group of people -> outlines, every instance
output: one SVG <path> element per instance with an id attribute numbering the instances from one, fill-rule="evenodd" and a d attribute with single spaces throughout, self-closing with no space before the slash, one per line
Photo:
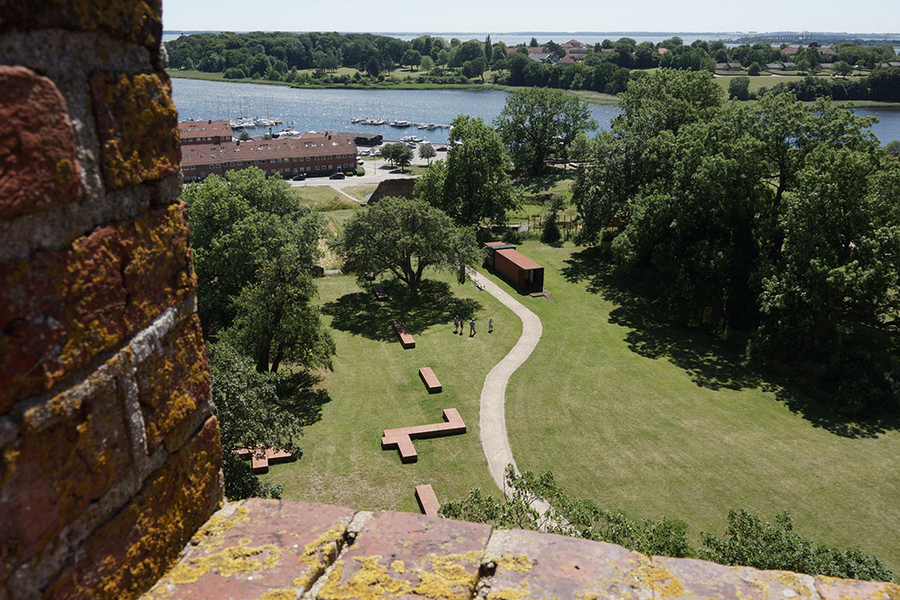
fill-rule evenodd
<path id="1" fill-rule="evenodd" d="M 454 334 L 463 335 L 465 324 L 465 320 L 456 315 L 454 318 Z M 468 337 L 474 337 L 476 333 L 474 315 L 469 322 L 470 333 Z M 493 321 L 491 317 L 488 322 L 488 333 L 493 333 Z"/>

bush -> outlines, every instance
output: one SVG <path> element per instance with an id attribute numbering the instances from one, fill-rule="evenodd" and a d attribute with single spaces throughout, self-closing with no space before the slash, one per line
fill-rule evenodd
<path id="1" fill-rule="evenodd" d="M 245 72 L 241 68 L 234 67 L 227 69 L 224 73 L 224 78 L 229 79 L 241 79 L 246 78 Z"/>

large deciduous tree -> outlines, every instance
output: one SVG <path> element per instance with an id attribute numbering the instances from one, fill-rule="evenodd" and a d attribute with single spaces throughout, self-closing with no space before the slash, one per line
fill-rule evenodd
<path id="1" fill-rule="evenodd" d="M 430 268 L 459 272 L 466 266 L 477 263 L 481 253 L 472 228 L 455 226 L 449 217 L 442 211 L 421 200 L 388 197 L 364 211 L 357 212 L 347 223 L 337 244 L 347 257 L 348 265 L 357 275 L 390 273 L 409 287 L 409 301 L 414 301 L 425 271 Z"/>
<path id="2" fill-rule="evenodd" d="M 544 88 L 533 88 L 512 94 L 495 122 L 501 137 L 509 152 L 516 169 L 537 174 L 543 172 L 546 159 L 555 156 L 565 156 L 568 147 L 574 139 L 578 132 L 597 128 L 597 123 L 590 118 L 590 111 L 584 102 L 559 90 Z"/>
<path id="3" fill-rule="evenodd" d="M 467 115 L 460 115 L 452 121 L 450 145 L 446 161 L 438 161 L 416 182 L 415 195 L 446 212 L 457 224 L 466 226 L 481 225 L 487 220 L 497 223 L 504 221 L 506 212 L 518 206 L 518 195 L 507 172 L 508 160 L 498 133 L 479 118 L 473 118 Z"/>

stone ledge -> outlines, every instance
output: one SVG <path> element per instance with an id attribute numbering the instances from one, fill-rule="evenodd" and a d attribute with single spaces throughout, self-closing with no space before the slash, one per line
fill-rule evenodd
<path id="1" fill-rule="evenodd" d="M 746 567 L 729 567 L 697 560 L 650 557 L 610 544 L 522 530 L 492 530 L 490 526 L 412 514 L 385 511 L 373 513 L 325 505 L 253 499 L 231 503 L 214 515 L 185 548 L 180 560 L 143 598 L 159 599 L 226 597 L 236 600 L 255 598 L 321 600 L 336 598 L 487 598 L 492 600 L 536 598 L 621 599 L 679 598 L 835 600 L 839 598 L 874 599 L 900 599 L 900 588 L 897 584 L 816 577 L 781 571 L 763 571 Z"/>

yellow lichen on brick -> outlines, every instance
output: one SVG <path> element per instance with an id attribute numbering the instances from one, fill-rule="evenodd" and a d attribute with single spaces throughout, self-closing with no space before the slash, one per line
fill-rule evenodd
<path id="1" fill-rule="evenodd" d="M 319 592 L 319 598 L 326 600 L 374 600 L 389 597 L 397 597 L 411 592 L 411 586 L 409 582 L 393 578 L 388 572 L 387 568 L 379 563 L 381 556 L 370 556 L 372 557 L 355 558 L 362 566 L 345 585 L 340 583 L 343 574 L 344 562 L 340 560 L 336 562 L 323 587 Z"/>
<path id="2" fill-rule="evenodd" d="M 206 548 L 213 548 L 221 546 L 226 539 L 222 535 L 239 524 L 249 522 L 249 510 L 243 505 L 237 507 L 233 513 L 229 515 L 213 515 L 197 532 L 191 541 L 192 544 Z"/>
<path id="3" fill-rule="evenodd" d="M 521 555 L 511 556 L 507 553 L 497 562 L 498 566 L 506 570 L 522 573 L 530 571 L 532 567 L 532 561 L 525 555 Z"/>
<path id="4" fill-rule="evenodd" d="M 76 172 L 75 167 L 70 159 L 62 159 L 57 162 L 55 169 L 55 180 L 60 185 L 64 185 L 71 181 Z"/>
<path id="5" fill-rule="evenodd" d="M 666 569 L 657 565 L 646 563 L 631 571 L 631 575 L 636 577 L 644 584 L 650 587 L 662 597 L 675 597 L 684 595 L 686 591 L 682 583 L 679 578 L 673 575 Z"/>
<path id="6" fill-rule="evenodd" d="M 529 597 L 528 583 L 521 583 L 521 589 L 507 588 L 489 593 L 486 600 L 519 600 Z"/>
<path id="7" fill-rule="evenodd" d="M 393 561 L 390 566 L 392 570 L 399 574 L 403 574 L 405 571 L 405 566 L 403 561 L 398 559 Z"/>
<path id="8" fill-rule="evenodd" d="M 283 590 L 270 590 L 264 593 L 258 600 L 295 600 L 299 590 L 288 589 Z"/>
<path id="9" fill-rule="evenodd" d="M 212 568 L 217 568 L 220 576 L 229 577 L 236 573 L 257 571 L 272 568 L 277 564 L 281 551 L 271 543 L 259 547 L 237 546 L 231 547 L 214 554 L 190 559 L 185 563 L 181 563 L 171 570 L 168 576 L 171 583 L 179 585 L 195 582 Z M 262 561 L 255 558 L 268 550 L 266 558 Z"/>
<path id="10" fill-rule="evenodd" d="M 293 586 L 304 588 L 323 574 L 328 565 L 337 553 L 337 542 L 342 539 L 346 530 L 343 524 L 337 522 L 326 532 L 305 546 L 303 554 L 298 557 L 299 562 L 304 564 L 309 568 L 305 574 L 293 580 Z"/>

